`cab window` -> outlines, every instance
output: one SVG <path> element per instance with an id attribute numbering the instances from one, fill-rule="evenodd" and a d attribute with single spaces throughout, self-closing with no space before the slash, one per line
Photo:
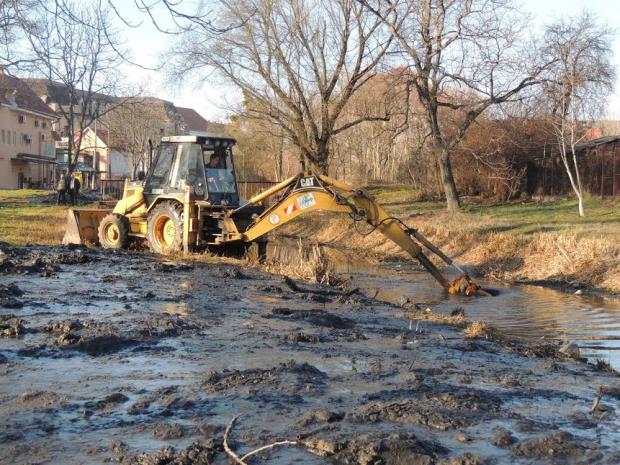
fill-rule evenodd
<path id="1" fill-rule="evenodd" d="M 162 143 L 156 162 L 148 182 L 148 189 L 159 189 L 169 186 L 169 179 L 175 154 L 176 144 Z"/>
<path id="2" fill-rule="evenodd" d="M 186 186 L 196 187 L 200 184 L 204 185 L 204 176 L 202 158 L 202 145 L 186 143 L 182 145 L 180 162 L 175 184 L 178 189 L 182 189 Z"/>
<path id="3" fill-rule="evenodd" d="M 214 148 L 205 148 L 203 151 L 203 156 L 205 163 L 208 191 L 211 193 L 221 193 L 232 194 L 236 193 L 236 185 L 233 170 L 232 162 L 228 148 L 222 147 L 216 147 Z"/>

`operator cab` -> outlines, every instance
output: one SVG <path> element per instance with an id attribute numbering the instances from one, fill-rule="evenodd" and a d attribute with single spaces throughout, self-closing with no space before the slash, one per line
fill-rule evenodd
<path id="1" fill-rule="evenodd" d="M 170 136 L 162 138 L 153 166 L 145 183 L 144 194 L 148 205 L 157 195 L 177 193 L 182 193 L 189 187 L 194 196 L 199 199 L 204 199 L 214 206 L 230 207 L 235 208 L 239 206 L 239 197 L 236 179 L 232 152 L 232 148 L 236 141 L 231 138 L 227 138 L 211 136 Z"/>

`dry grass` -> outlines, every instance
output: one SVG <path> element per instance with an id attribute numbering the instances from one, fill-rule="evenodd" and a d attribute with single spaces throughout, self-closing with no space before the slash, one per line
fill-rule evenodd
<path id="1" fill-rule="evenodd" d="M 448 315 L 434 312 L 429 307 L 425 310 L 408 310 L 404 313 L 407 318 L 424 321 L 432 323 L 447 325 L 464 328 L 468 325 L 468 322 L 462 314 L 452 315 Z"/>
<path id="2" fill-rule="evenodd" d="M 332 262 L 322 246 L 315 243 L 310 246 L 304 246 L 301 240 L 298 243 L 298 249 L 285 258 L 279 257 L 270 260 L 263 266 L 266 271 L 287 276 L 296 279 L 300 279 L 308 281 L 332 286 L 341 284 L 341 280 L 335 273 L 333 267 Z"/>
<path id="3" fill-rule="evenodd" d="M 474 321 L 466 326 L 463 331 L 463 335 L 467 338 L 473 339 L 482 338 L 488 338 L 490 331 L 488 326 L 485 322 L 479 321 Z"/>
<path id="4" fill-rule="evenodd" d="M 26 189 L 10 190 L 4 189 L 0 189 L 0 202 L 11 200 L 20 200 L 29 199 L 33 197 L 42 197 L 51 195 L 55 194 L 53 192 L 48 190 Z"/>
<path id="5" fill-rule="evenodd" d="M 0 205 L 0 240 L 14 245 L 30 243 L 52 245 L 60 243 L 65 230 L 66 207 L 62 206 L 35 204 L 29 204 L 25 202 L 1 200 Z"/>
<path id="6" fill-rule="evenodd" d="M 586 218 L 578 218 L 573 200 L 559 200 L 536 203 L 489 206 L 467 206 L 457 214 L 445 212 L 441 203 L 421 202 L 401 204 L 390 198 L 392 203 L 386 206 L 388 212 L 403 219 L 409 226 L 415 227 L 448 254 L 475 274 L 507 281 L 545 281 L 620 292 L 620 202 L 589 198 L 586 203 Z M 381 258 L 407 258 L 401 250 L 377 232 L 364 236 L 357 234 L 348 218 L 322 213 L 318 218 L 304 219 L 287 227 L 288 234 L 310 237 L 320 242 L 334 244 L 355 254 L 369 255 Z"/>

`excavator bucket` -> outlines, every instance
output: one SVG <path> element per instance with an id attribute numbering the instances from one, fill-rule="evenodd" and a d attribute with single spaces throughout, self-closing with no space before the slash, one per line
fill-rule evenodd
<path id="1" fill-rule="evenodd" d="M 460 294 L 468 296 L 491 296 L 494 294 L 489 291 L 484 289 L 480 286 L 474 282 L 466 275 L 462 275 L 454 281 L 448 289 L 449 294 Z"/>
<path id="2" fill-rule="evenodd" d="M 91 243 L 96 244 L 98 241 L 98 229 L 100 221 L 111 211 L 104 209 L 69 209 L 67 212 L 67 221 L 65 233 L 62 244 L 82 244 Z"/>

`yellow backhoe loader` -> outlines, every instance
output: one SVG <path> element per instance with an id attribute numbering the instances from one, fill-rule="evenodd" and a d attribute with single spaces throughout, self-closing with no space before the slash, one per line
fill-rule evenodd
<path id="1" fill-rule="evenodd" d="M 106 248 L 125 248 L 131 238 L 144 238 L 153 252 L 161 254 L 192 251 L 203 247 L 236 248 L 258 243 L 260 252 L 265 251 L 266 234 L 302 215 L 318 210 L 346 213 L 356 222 L 366 223 L 389 238 L 412 256 L 450 293 L 470 295 L 489 295 L 477 285 L 448 257 L 416 230 L 408 227 L 400 220 L 387 214 L 371 197 L 362 191 L 323 175 L 309 171 L 298 174 L 245 201 L 240 201 L 234 167 L 232 150 L 234 139 L 218 137 L 186 136 L 162 137 L 157 155 L 145 181 L 125 182 L 123 196 L 112 210 L 102 209 L 72 209 L 68 211 L 67 228 L 63 243 L 86 243 L 99 244 Z M 448 281 L 435 265 L 423 252 L 421 245 L 460 271 L 461 276 L 453 282 Z M 271 198 L 276 200 L 268 208 L 261 203 Z"/>

